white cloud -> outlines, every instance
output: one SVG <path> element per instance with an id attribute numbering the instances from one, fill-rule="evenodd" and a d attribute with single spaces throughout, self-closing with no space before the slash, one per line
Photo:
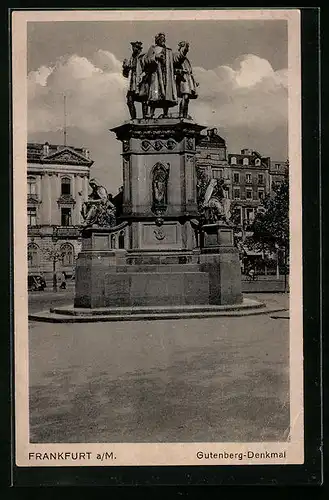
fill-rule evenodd
<path id="1" fill-rule="evenodd" d="M 212 70 L 205 70 L 201 68 L 195 68 L 195 75 L 200 84 L 199 89 L 199 99 L 192 104 L 194 118 L 208 125 L 219 125 L 225 129 L 232 127 L 239 127 L 244 126 L 255 131 L 273 131 L 277 126 L 284 125 L 287 121 L 287 70 L 274 71 L 269 62 L 254 55 L 248 54 L 238 58 L 231 67 L 227 66 L 221 66 Z"/>
<path id="2" fill-rule="evenodd" d="M 106 127 L 114 125 L 128 118 L 125 102 L 127 82 L 121 74 L 121 63 L 112 53 L 99 49 L 90 60 L 76 55 L 60 58 L 53 67 L 48 68 L 43 66 L 28 75 L 29 115 L 29 132 L 55 130 L 63 126 L 63 94 L 67 94 L 67 106 L 68 122 L 70 126 L 80 128 L 94 135 Z M 197 66 L 194 70 L 196 78 L 199 83 L 199 98 L 191 104 L 191 112 L 195 119 L 206 124 L 218 124 L 224 127 L 245 126 L 271 130 L 287 119 L 287 70 L 283 69 L 275 72 L 268 61 L 248 53 L 238 58 L 231 67 L 222 65 L 209 71 Z"/>
<path id="3" fill-rule="evenodd" d="M 54 131 L 63 127 L 63 95 L 67 95 L 67 122 L 69 126 L 79 128 L 95 135 L 105 128 L 120 123 L 123 117 L 127 117 L 125 102 L 125 95 L 127 83 L 119 71 L 121 64 L 112 53 L 99 51 L 95 54 L 94 62 L 76 55 L 59 59 L 54 67 L 48 68 L 43 67 L 36 72 L 31 72 L 28 76 L 28 129 L 31 134 L 40 131 Z"/>
<path id="4" fill-rule="evenodd" d="M 112 152 L 117 151 L 117 141 L 111 133 L 101 152 L 99 137 L 110 128 L 120 124 L 129 118 L 126 102 L 127 81 L 121 74 L 121 62 L 111 53 L 100 49 L 89 59 L 75 55 L 67 56 L 59 59 L 53 67 L 43 67 L 28 74 L 28 131 L 30 136 L 36 138 L 47 133 L 52 133 L 63 129 L 63 94 L 67 95 L 67 123 L 71 130 L 77 130 L 76 138 L 80 134 L 84 141 L 89 137 L 91 154 L 98 158 L 105 157 L 100 168 L 109 173 L 108 161 L 119 163 L 119 158 L 111 158 Z M 206 126 L 216 125 L 225 138 L 240 136 L 244 143 L 241 147 L 247 147 L 249 141 L 255 144 L 260 136 L 266 144 L 274 145 L 279 130 L 285 130 L 287 125 L 287 97 L 288 73 L 285 68 L 275 72 L 269 62 L 255 55 L 249 54 L 240 57 L 230 66 L 225 65 L 209 70 L 199 67 L 194 68 L 195 79 L 200 83 L 198 89 L 199 97 L 190 103 L 190 113 L 197 122 Z M 279 152 L 282 142 L 282 135 L 276 148 Z M 92 142 L 97 150 L 93 154 Z M 256 149 L 262 150 L 261 144 Z"/>

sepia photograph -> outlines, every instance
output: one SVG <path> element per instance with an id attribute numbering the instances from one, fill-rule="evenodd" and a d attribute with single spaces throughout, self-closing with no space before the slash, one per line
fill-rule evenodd
<path id="1" fill-rule="evenodd" d="M 165 465 L 267 465 L 302 464 L 304 459 L 303 414 L 303 366 L 300 21 L 299 10 L 181 10 L 27 11 L 12 13 L 13 169 L 14 205 L 15 374 L 16 464 L 23 467 Z"/>

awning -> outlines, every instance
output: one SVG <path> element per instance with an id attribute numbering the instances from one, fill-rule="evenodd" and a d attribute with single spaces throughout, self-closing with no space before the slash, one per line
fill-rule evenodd
<path id="1" fill-rule="evenodd" d="M 262 252 L 258 252 L 246 250 L 244 250 L 246 255 L 248 256 L 259 257 L 263 257 L 263 253 Z"/>

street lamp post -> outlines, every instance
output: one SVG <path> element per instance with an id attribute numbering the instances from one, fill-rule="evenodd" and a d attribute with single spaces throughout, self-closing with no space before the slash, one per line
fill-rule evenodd
<path id="1" fill-rule="evenodd" d="M 56 268 L 57 256 L 56 247 L 56 243 L 58 239 L 54 229 L 53 242 L 54 242 L 53 257 L 53 291 L 56 292 L 58 291 L 57 282 Z"/>

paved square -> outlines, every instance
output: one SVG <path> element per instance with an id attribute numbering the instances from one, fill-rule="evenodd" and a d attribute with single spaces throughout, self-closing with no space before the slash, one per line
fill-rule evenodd
<path id="1" fill-rule="evenodd" d="M 30 372 L 30 434 L 32 443 L 119 442 L 239 442 L 282 441 L 287 439 L 289 432 L 289 320 L 284 318 L 273 319 L 268 314 L 248 317 L 82 324 L 50 324 L 31 322 L 29 332 Z M 250 297 L 288 305 L 288 297 L 282 294 L 265 295 Z"/>

